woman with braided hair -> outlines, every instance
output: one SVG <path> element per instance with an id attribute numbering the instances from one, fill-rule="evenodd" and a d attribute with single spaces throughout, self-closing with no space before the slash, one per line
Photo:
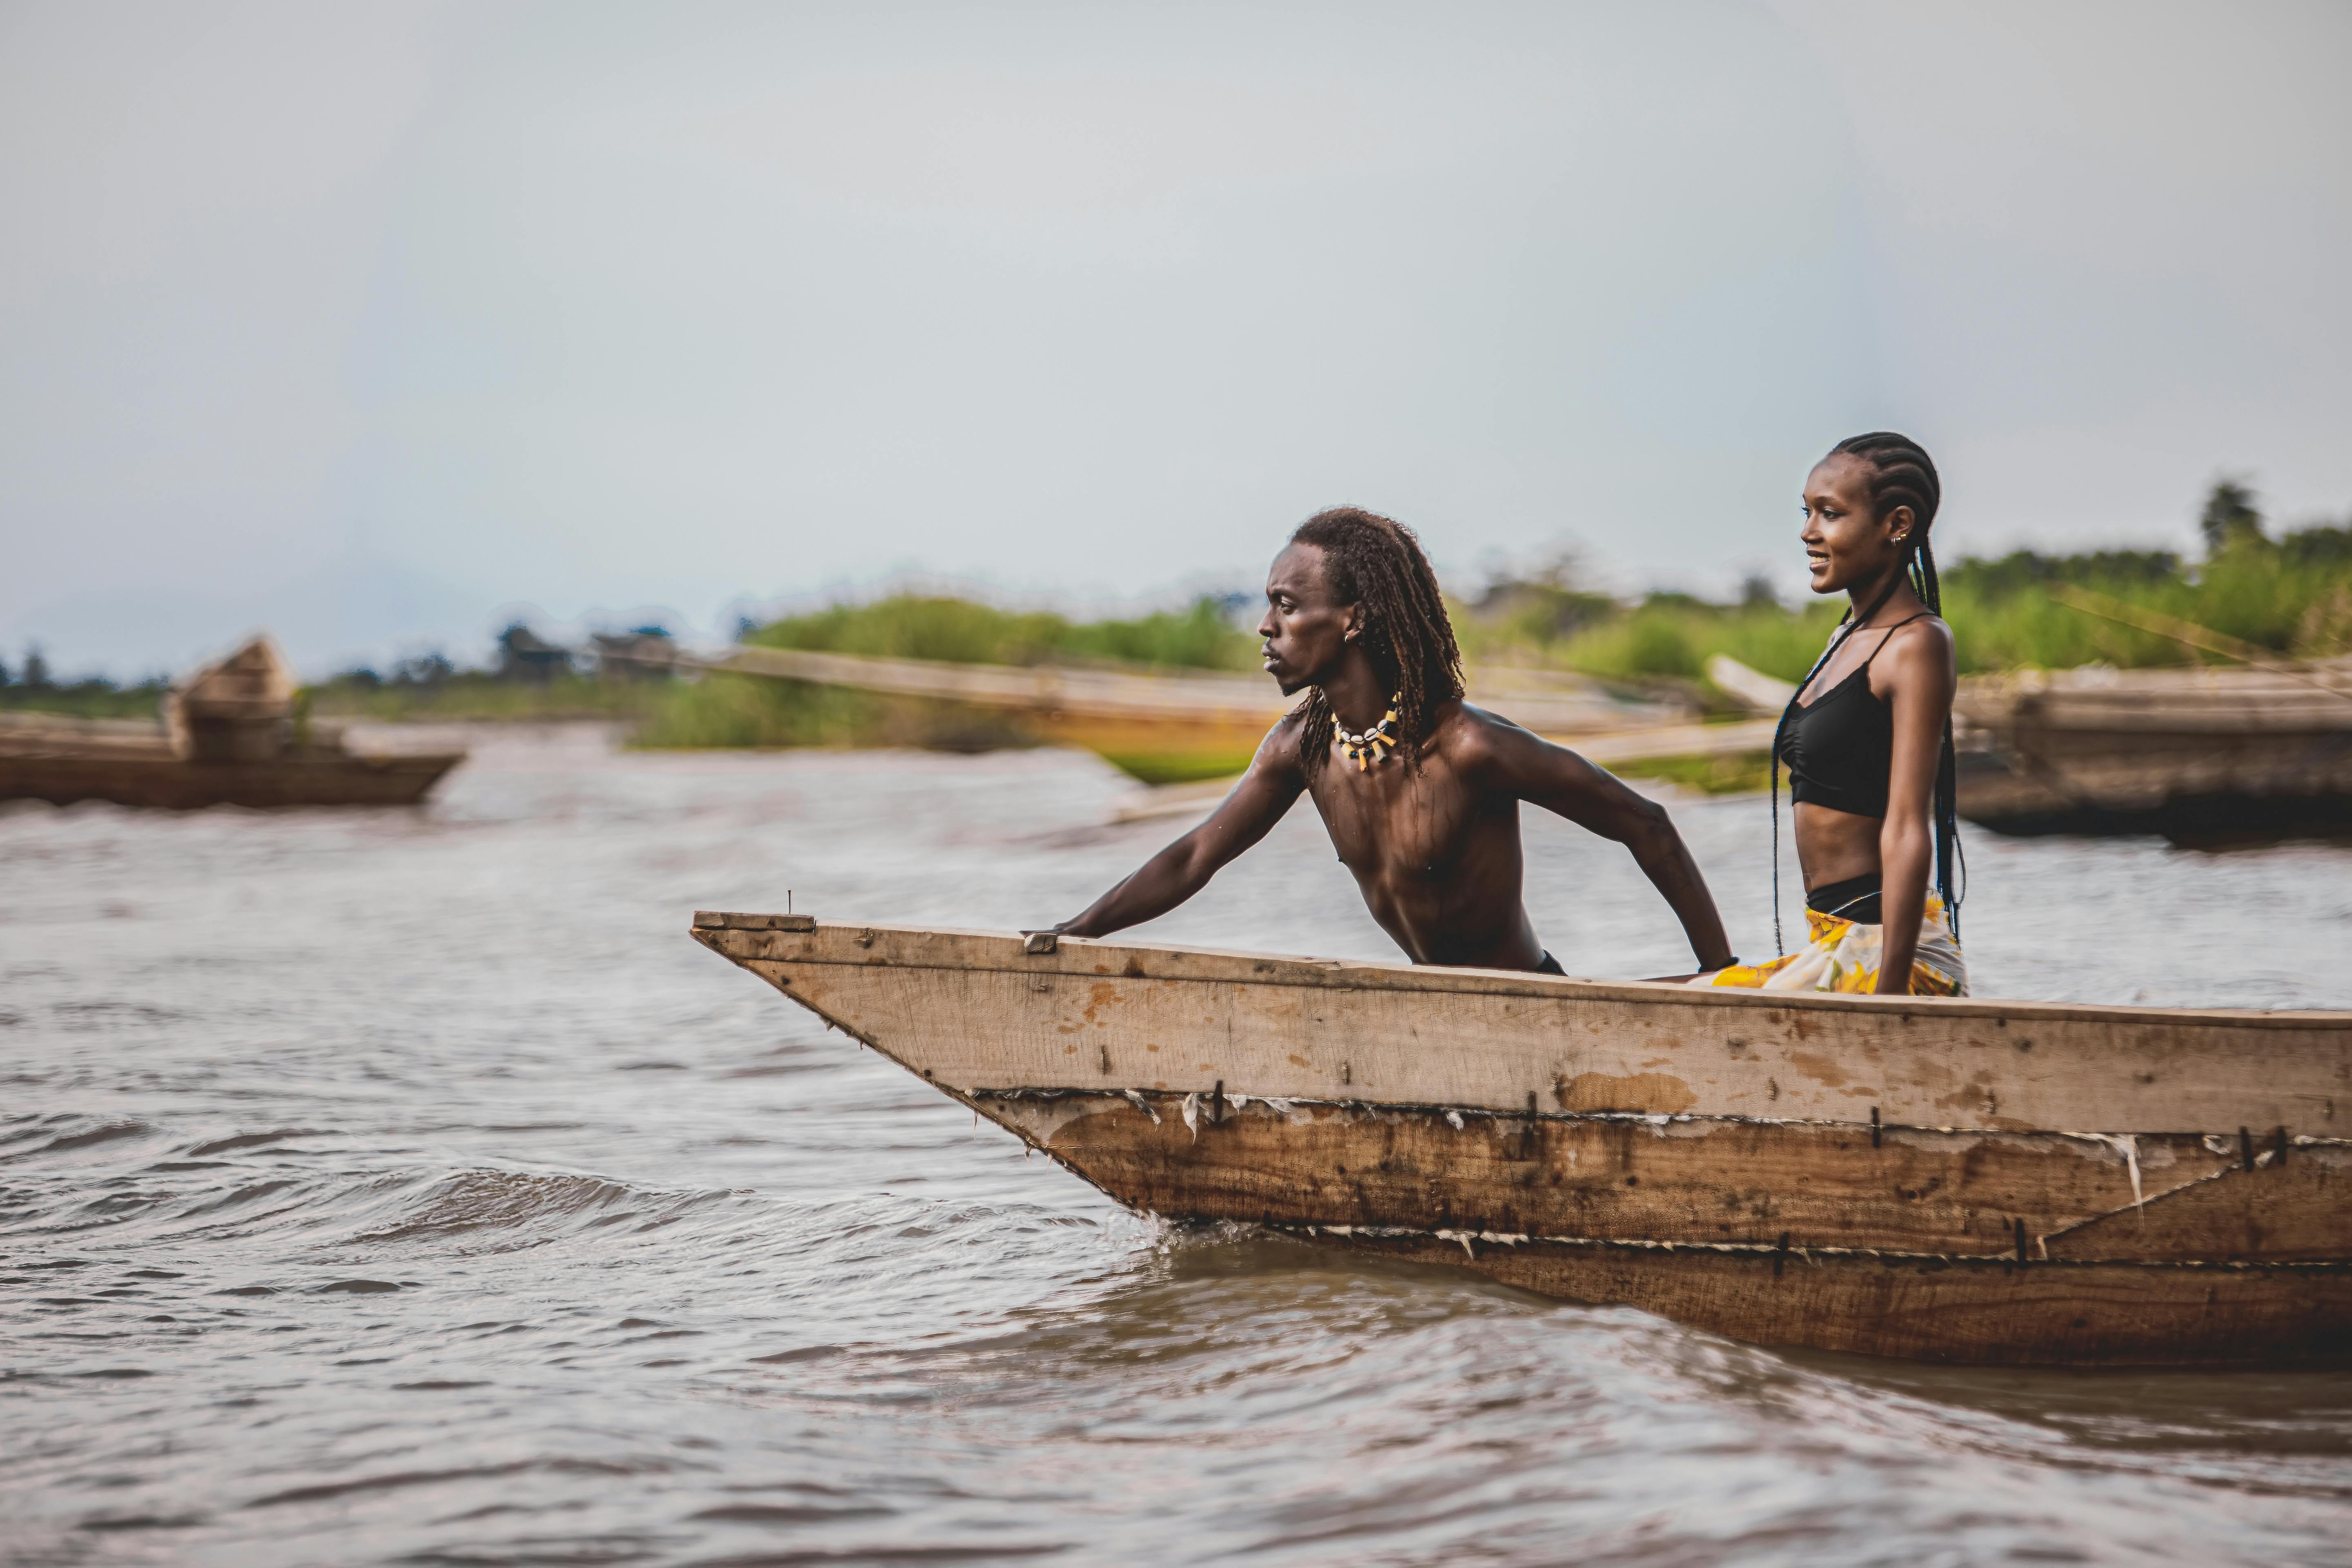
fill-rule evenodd
<path id="1" fill-rule="evenodd" d="M 1778 937 L 1778 767 L 1788 764 L 1796 843 L 1806 895 L 1810 942 L 1767 963 L 1734 966 L 1694 984 L 1779 989 L 1964 995 L 1969 982 L 1958 939 L 1957 842 L 1951 710 L 1957 675 L 1952 633 L 1940 617 L 1940 599 L 1929 534 L 1940 500 L 1940 481 L 1929 456 L 1907 437 L 1880 431 L 1843 440 L 1812 470 L 1804 487 L 1802 531 L 1815 594 L 1846 593 L 1850 610 L 1784 711 L 1773 749 L 1775 923 Z"/>
<path id="2" fill-rule="evenodd" d="M 1352 507 L 1322 511 L 1300 526 L 1271 568 L 1261 628 L 1265 667 L 1286 694 L 1309 694 L 1269 731 L 1244 776 L 1213 815 L 1056 931 L 1077 937 L 1099 937 L 1154 918 L 1184 901 L 1273 827 L 1302 794 L 1309 795 L 1374 918 L 1415 963 L 1561 973 L 1537 938 L 1523 905 L 1519 803 L 1531 802 L 1627 847 L 1678 918 L 1703 967 L 1735 964 L 1706 884 L 1664 810 L 1581 758 L 1463 700 L 1460 657 L 1435 577 L 1413 534 L 1394 521 Z"/>

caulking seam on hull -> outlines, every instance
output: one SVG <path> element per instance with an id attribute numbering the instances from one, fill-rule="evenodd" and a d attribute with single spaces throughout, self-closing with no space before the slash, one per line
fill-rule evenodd
<path id="1" fill-rule="evenodd" d="M 2087 1270 L 2128 1268 L 2158 1270 L 2330 1275 L 2352 1273 L 2352 1260 L 2245 1262 L 2231 1260 L 2157 1260 L 2125 1258 L 2034 1258 L 2027 1261 L 2011 1255 L 1949 1254 L 1820 1245 L 1684 1241 L 1631 1238 L 1600 1238 L 1385 1226 L 1244 1222 L 1264 1229 L 1302 1236 L 1374 1239 L 1434 1239 L 1465 1246 L 1471 1242 L 1510 1247 L 1552 1247 L 1589 1250 L 1707 1253 L 1763 1258 L 1846 1258 L 2013 1269 L 2020 1268 Z"/>
<path id="2" fill-rule="evenodd" d="M 1228 1091 L 1224 1101 L 1238 1110 L 1253 1105 L 1328 1108 L 1360 1114 L 1412 1114 L 1510 1124 L 1533 1121 L 1570 1124 L 1595 1122 L 1639 1123 L 1659 1128 L 1673 1123 L 1818 1128 L 1924 1133 L 1958 1137 L 2057 1138 L 2101 1145 L 2121 1154 L 2117 1139 L 2194 1138 L 2201 1140 L 2209 1152 L 2218 1154 L 2235 1152 L 2237 1134 L 2190 1130 L 2119 1134 L 2046 1129 L 1995 1129 L 1871 1121 L 1765 1117 L 1724 1113 L 1527 1110 L 1397 1101 L 1326 1099 L 1297 1095 L 1275 1096 Z M 1203 1091 L 1130 1089 L 1015 1087 L 1002 1089 L 977 1088 L 954 1091 L 966 1100 L 1051 1103 L 1076 1098 L 1179 1103 L 1189 1098 L 1207 1103 Z M 2294 1132 L 2287 1140 L 2296 1147 L 2352 1147 L 2352 1140 Z M 2275 1146 L 2263 1148 L 2254 1158 L 2258 1169 L 2275 1160 Z"/>

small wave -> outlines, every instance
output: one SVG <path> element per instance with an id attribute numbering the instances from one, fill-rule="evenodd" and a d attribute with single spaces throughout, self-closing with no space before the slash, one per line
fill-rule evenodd
<path id="1" fill-rule="evenodd" d="M 293 1138 L 334 1135 L 326 1130 L 308 1128 L 285 1128 L 258 1132 L 244 1133 L 198 1143 L 185 1150 L 184 1153 L 192 1158 L 210 1157 L 240 1150 L 269 1146 Z"/>
<path id="2" fill-rule="evenodd" d="M 395 1491 L 419 1486 L 500 1479 L 530 1472 L 601 1477 L 625 1477 L 645 1474 L 667 1474 L 674 1468 L 663 1461 L 611 1461 L 566 1458 L 521 1460 L 502 1464 L 431 1470 L 396 1471 L 296 1487 L 253 1499 L 243 1506 L 257 1509 L 296 1503 L 332 1500 L 369 1493 Z"/>
<path id="3" fill-rule="evenodd" d="M 123 1140 L 147 1136 L 157 1131 L 148 1122 L 129 1119 L 109 1119 L 89 1126 L 94 1118 L 73 1117 L 51 1119 L 48 1126 L 81 1124 L 82 1131 L 57 1133 L 32 1147 L 13 1149 L 0 1154 L 0 1163 L 16 1163 Z M 41 1136 L 42 1128 L 0 1137 L 0 1148 Z"/>
<path id="4" fill-rule="evenodd" d="M 182 1012 L 146 1004 L 106 999 L 56 1003 L 51 1007 L 60 1028 L 71 1032 L 87 1032 L 183 1022 L 188 1016 Z"/>
<path id="5" fill-rule="evenodd" d="M 503 1234 L 510 1246 L 531 1245 L 555 1232 L 599 1227 L 635 1219 L 648 1224 L 667 1223 L 698 1205 L 728 1195 L 718 1192 L 664 1194 L 593 1177 L 478 1170 L 461 1173 L 436 1183 L 396 1223 L 356 1235 L 350 1239 L 360 1245 L 438 1240 L 486 1232 Z"/>
<path id="6" fill-rule="evenodd" d="M 827 1507 L 808 1505 L 738 1503 L 721 1505 L 698 1510 L 689 1517 L 698 1521 L 763 1525 L 800 1525 L 826 1523 L 847 1520 L 890 1516 L 895 1510 L 885 1507 L 865 1506 Z"/>

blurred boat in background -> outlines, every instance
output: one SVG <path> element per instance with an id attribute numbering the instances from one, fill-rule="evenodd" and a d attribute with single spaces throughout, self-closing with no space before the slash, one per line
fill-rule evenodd
<path id="1" fill-rule="evenodd" d="M 1170 674 L 1107 668 L 970 664 L 766 647 L 738 647 L 719 656 L 696 657 L 664 647 L 616 655 L 708 673 L 761 677 L 955 703 L 1010 714 L 1042 741 L 1092 751 L 1142 782 L 1187 788 L 1230 778 L 1244 771 L 1265 733 L 1296 703 L 1264 676 L 1196 670 Z M 1696 731 L 1695 704 L 1656 697 L 1626 698 L 1588 677 L 1564 672 L 1479 667 L 1468 672 L 1472 697 L 1541 734 L 1557 737 Z M 1745 749 L 1760 749 L 1769 736 L 1745 742 Z M 1692 736 L 1671 743 L 1687 750 Z"/>
<path id="2" fill-rule="evenodd" d="M 296 684 L 282 655 L 267 637 L 256 637 L 226 658 L 195 671 L 170 689 L 155 722 L 82 720 L 45 713 L 0 713 L 0 799 L 37 799 L 62 805 L 90 799 L 147 808 L 192 809 L 218 805 L 270 807 L 307 805 L 402 805 L 417 804 L 465 755 L 465 752 L 367 752 L 349 748 L 340 727 L 311 723 L 300 710 Z"/>
<path id="3" fill-rule="evenodd" d="M 1959 814 L 1982 826 L 2006 834 L 2154 834 L 2190 846 L 2352 833 L 2352 659 L 2236 668 L 2024 671 L 1964 680 L 1954 709 L 1966 726 L 1960 755 Z"/>
<path id="4" fill-rule="evenodd" d="M 2053 672 L 2032 669 L 1964 678 L 1955 698 L 1958 814 L 1978 825 L 2006 835 L 2158 836 L 2187 846 L 2352 834 L 2352 659 L 2289 661 L 2179 622 L 2150 627 L 2241 662 L 2229 668 L 2117 669 L 2096 665 Z M 1758 709 L 1778 713 L 1794 692 L 1793 686 L 1718 656 L 1706 668 L 1710 683 Z"/>
<path id="5" fill-rule="evenodd" d="M 2159 835 L 2187 844 L 2352 833 L 2352 659 L 2303 663 L 2267 658 L 2240 668 L 2027 670 L 1963 679 L 1955 702 L 1960 816 L 2002 834 Z M 1262 677 L 1200 671 L 1169 674 L 1105 668 L 965 664 L 755 647 L 699 658 L 663 647 L 636 657 L 700 672 L 765 678 L 952 703 L 1009 715 L 1040 741 L 1091 750 L 1149 786 L 1117 807 L 1113 821 L 1205 816 L 1231 787 L 1269 728 L 1293 705 Z M 1696 703 L 1668 696 L 1627 697 L 1583 675 L 1478 666 L 1467 672 L 1469 699 L 1609 768 L 1674 775 L 1676 765 L 1721 763 L 1725 775 L 1758 784 L 1779 717 L 1794 687 L 1720 655 L 1706 663 L 1706 684 L 1750 717 L 1704 723 Z"/>

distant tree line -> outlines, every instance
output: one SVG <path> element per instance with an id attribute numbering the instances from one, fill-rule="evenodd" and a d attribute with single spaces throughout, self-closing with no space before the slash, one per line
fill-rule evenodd
<path id="1" fill-rule="evenodd" d="M 91 718 L 143 716 L 152 712 L 169 684 L 162 677 L 150 677 L 135 683 L 121 684 L 104 676 L 91 675 L 70 680 L 58 680 L 38 644 L 28 644 L 20 660 L 12 668 L 5 658 L 0 658 L 0 708 L 59 712 Z"/>
<path id="2" fill-rule="evenodd" d="M 2254 492 L 2243 479 L 2223 479 L 2212 486 L 2197 518 L 2205 556 L 2192 563 L 2173 551 L 2114 549 L 2063 553 L 2026 550 L 1948 562 L 1941 574 L 1947 617 L 1954 626 L 1963 672 L 2102 663 L 2124 666 L 2182 664 L 2197 657 L 2176 641 L 2094 618 L 2060 604 L 2049 591 L 2059 584 L 2084 587 L 2285 654 L 2321 658 L 2352 651 L 2352 522 L 2312 524 L 2273 538 Z M 1717 604 L 1688 594 L 1657 591 L 1631 603 L 1580 584 L 1572 557 L 1528 571 L 1494 574 L 1479 595 L 1456 604 L 1457 628 L 1466 655 L 1475 661 L 1550 664 L 1612 679 L 1696 681 L 1708 658 L 1719 653 L 1791 680 L 1804 674 L 1845 605 L 1843 595 L 1793 608 L 1780 605 L 1769 582 L 1751 578 L 1733 604 Z"/>
<path id="3" fill-rule="evenodd" d="M 661 679 L 670 672 L 656 659 L 633 658 L 652 644 L 667 647 L 673 641 L 671 632 L 658 625 L 639 626 L 624 632 L 593 634 L 585 645 L 569 646 L 545 638 L 524 622 L 515 620 L 499 633 L 490 662 L 480 668 L 461 668 L 438 648 L 401 658 L 381 672 L 371 666 L 356 666 L 333 677 L 326 686 L 362 690 L 437 690 L 457 680 L 546 687 L 570 678 L 602 676 L 614 679 Z"/>

